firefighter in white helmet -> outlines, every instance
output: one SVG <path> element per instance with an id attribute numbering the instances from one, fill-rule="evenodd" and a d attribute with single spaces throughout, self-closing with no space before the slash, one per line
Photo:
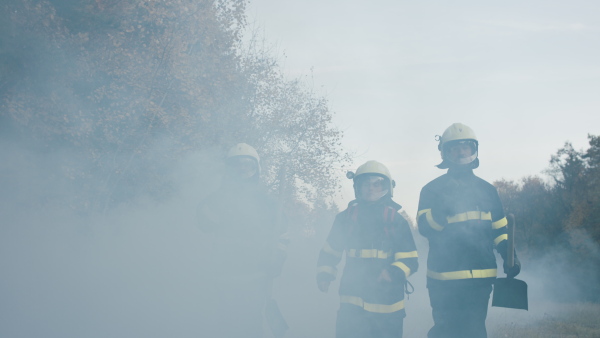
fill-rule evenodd
<path id="1" fill-rule="evenodd" d="M 251 146 L 245 143 L 239 143 L 230 149 L 227 154 L 226 163 L 230 178 L 237 182 L 246 180 L 255 181 L 259 179 L 260 173 L 260 159 L 256 150 Z"/>
<path id="2" fill-rule="evenodd" d="M 347 177 L 353 179 L 356 199 L 349 203 L 348 208 L 337 215 L 325 244 L 318 257 L 317 280 L 318 288 L 324 292 L 328 291 L 330 283 L 336 278 L 338 266 L 345 252 L 346 263 L 340 284 L 340 307 L 337 318 L 336 333 L 337 338 L 401 337 L 405 314 L 404 294 L 408 277 L 416 271 L 418 267 L 416 248 L 408 222 L 400 215 L 401 206 L 392 200 L 394 183 L 388 169 L 381 162 L 369 161 L 358 167 L 355 173 L 349 172 Z"/>
<path id="3" fill-rule="evenodd" d="M 419 232 L 429 240 L 429 251 L 427 263 L 427 282 L 434 323 L 428 334 L 428 338 L 487 338 L 485 323 L 490 295 L 497 273 L 497 267 L 494 249 L 498 251 L 506 263 L 507 255 L 507 220 L 504 214 L 503 207 L 495 187 L 484 180 L 474 175 L 473 170 L 479 166 L 478 152 L 479 146 L 478 140 L 471 128 L 461 123 L 454 123 L 446 129 L 439 139 L 438 149 L 441 153 L 442 161 L 437 167 L 443 169 L 448 169 L 447 173 L 431 181 L 421 190 L 417 220 Z M 520 264 L 516 258 L 516 264 L 510 268 L 505 264 L 504 271 L 510 277 L 516 276 L 520 271 Z"/>
<path id="4" fill-rule="evenodd" d="M 202 266 L 205 277 L 213 287 L 207 293 L 206 297 L 212 299 L 207 313 L 212 314 L 203 317 L 206 321 L 207 328 L 212 328 L 212 335 L 223 337 L 263 337 L 263 310 L 269 297 L 268 290 L 272 279 L 279 275 L 286 256 L 285 251 L 288 241 L 285 223 L 275 202 L 267 194 L 259 179 L 261 171 L 259 155 L 253 147 L 243 142 L 232 147 L 227 154 L 220 188 L 205 199 L 198 207 L 197 220 L 199 228 L 203 230 L 207 254 L 206 261 Z"/>

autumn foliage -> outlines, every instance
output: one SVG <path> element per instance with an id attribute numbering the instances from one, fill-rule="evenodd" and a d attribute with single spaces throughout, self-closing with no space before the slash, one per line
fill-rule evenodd
<path id="1" fill-rule="evenodd" d="M 568 281 L 563 290 L 555 290 L 554 299 L 600 301 L 600 140 L 600 136 L 588 135 L 589 147 L 585 150 L 577 150 L 568 142 L 551 157 L 550 166 L 546 172 L 548 180 L 537 176 L 523 178 L 520 182 L 502 180 L 494 183 L 498 190 L 507 212 L 515 215 L 517 226 L 516 245 L 520 253 L 532 261 L 548 260 L 548 268 L 555 273 L 546 283 L 553 286 L 558 281 Z M 572 290 L 578 291 L 574 297 Z"/>
<path id="2" fill-rule="evenodd" d="M 326 99 L 314 93 L 303 79 L 286 79 L 279 68 L 276 58 L 255 45 L 247 46 L 241 42 L 246 27 L 245 0 L 82 0 L 78 1 L 40 0 L 6 0 L 0 6 L 0 122 L 3 140 L 33 153 L 44 168 L 41 178 L 78 187 L 63 202 L 76 210 L 105 210 L 143 195 L 159 199 L 169 195 L 173 188 L 167 177 L 179 159 L 192 152 L 205 149 L 225 150 L 237 142 L 251 143 L 263 154 L 266 180 L 275 192 L 284 182 L 289 198 L 311 203 L 335 192 L 338 184 L 334 169 L 349 161 L 340 144 L 341 132 L 332 123 Z M 18 171 L 19 160 L 3 164 L 0 170 L 10 175 Z M 35 203 L 53 199 L 43 192 Z M 61 156 L 60 164 L 49 160 Z"/>

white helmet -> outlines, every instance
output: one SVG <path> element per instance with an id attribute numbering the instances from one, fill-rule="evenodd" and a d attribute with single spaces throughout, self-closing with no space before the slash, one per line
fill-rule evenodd
<path id="1" fill-rule="evenodd" d="M 393 195 L 393 189 L 395 186 L 395 182 L 392 178 L 390 173 L 387 167 L 381 163 L 377 161 L 372 160 L 366 162 L 357 168 L 356 173 L 349 171 L 346 176 L 350 179 L 353 179 L 354 183 L 354 187 L 355 197 L 359 198 L 358 184 L 361 180 L 366 179 L 369 177 L 379 177 L 385 179 L 385 189 L 382 190 L 382 194 L 376 199 L 379 199 L 384 196 L 389 192 L 391 198 Z"/>
<path id="2" fill-rule="evenodd" d="M 239 143 L 230 149 L 227 155 L 226 161 L 230 164 L 236 162 L 243 162 L 249 159 L 253 167 L 243 174 L 248 178 L 256 175 L 260 175 L 260 159 L 258 154 L 256 150 L 251 146 L 245 143 Z"/>
<path id="3" fill-rule="evenodd" d="M 441 168 L 448 168 L 450 163 L 458 165 L 464 165 L 471 164 L 472 169 L 478 167 L 478 140 L 473 130 L 469 127 L 461 123 L 454 123 L 445 130 L 441 137 L 438 136 L 439 143 L 438 148 L 443 161 L 438 167 Z M 457 144 L 466 144 L 471 148 L 472 152 L 471 156 L 457 159 L 453 159 L 450 155 L 450 147 Z"/>

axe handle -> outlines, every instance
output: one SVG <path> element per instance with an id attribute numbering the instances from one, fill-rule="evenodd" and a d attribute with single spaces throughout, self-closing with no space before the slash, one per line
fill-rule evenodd
<path id="1" fill-rule="evenodd" d="M 514 261 L 515 233 L 515 221 L 514 216 L 512 213 L 508 215 L 508 234 L 507 257 L 507 263 L 508 267 L 510 267 L 514 266 Z"/>

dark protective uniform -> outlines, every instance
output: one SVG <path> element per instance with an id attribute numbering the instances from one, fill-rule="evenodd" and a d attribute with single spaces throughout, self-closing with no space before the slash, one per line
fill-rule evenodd
<path id="1" fill-rule="evenodd" d="M 338 314 L 336 326 L 336 337 L 340 338 L 359 337 L 364 338 L 373 337 L 401 337 L 403 322 L 405 316 L 404 301 L 404 290 L 407 277 L 416 271 L 418 267 L 416 247 L 408 222 L 397 212 L 402 208 L 387 196 L 373 203 L 352 201 L 346 210 L 337 215 L 327 240 L 319 255 L 317 281 L 333 281 L 337 273 L 336 267 L 342 258 L 342 254 L 346 252 L 346 262 L 339 290 L 341 304 Z M 384 269 L 388 271 L 391 277 L 391 282 L 380 279 L 381 274 Z"/>
<path id="2" fill-rule="evenodd" d="M 494 247 L 506 260 L 507 244 L 507 222 L 499 196 L 495 187 L 482 179 L 474 175 L 472 169 L 460 169 L 450 168 L 448 172 L 427 184 L 421 191 L 419 204 L 418 219 L 419 232 L 429 240 L 429 253 L 427 263 L 427 282 L 433 314 L 434 324 L 428 335 L 429 338 L 449 337 L 456 338 L 487 338 L 485 323 L 490 295 L 497 273 L 497 268 Z"/>
<path id="3" fill-rule="evenodd" d="M 219 190 L 208 197 L 198 208 L 198 225 L 205 232 L 204 236 L 206 257 L 201 257 L 201 266 L 206 276 L 206 293 L 203 300 L 203 325 L 209 327 L 207 335 L 219 337 L 263 337 L 263 310 L 270 291 L 268 287 L 271 279 L 279 274 L 285 258 L 285 249 L 289 241 L 286 230 L 281 219 L 280 210 L 256 181 L 226 182 Z"/>

